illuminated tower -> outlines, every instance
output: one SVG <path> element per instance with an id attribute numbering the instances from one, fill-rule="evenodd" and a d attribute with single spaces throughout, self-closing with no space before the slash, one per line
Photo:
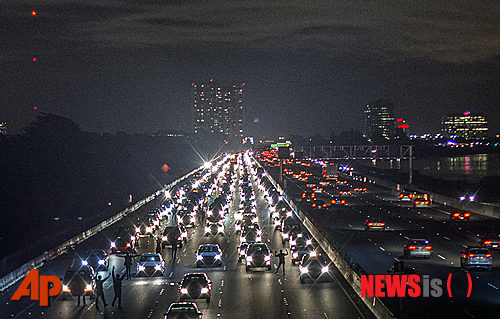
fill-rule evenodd
<path id="1" fill-rule="evenodd" d="M 395 134 L 394 109 L 394 105 L 391 101 L 387 100 L 378 100 L 374 102 L 367 105 L 365 111 L 364 110 L 366 129 L 366 137 L 372 140 L 378 141 L 378 142 L 386 140 L 392 140 Z"/>
<path id="2" fill-rule="evenodd" d="M 222 86 L 215 84 L 212 79 L 208 83 L 198 84 L 192 82 L 192 109 L 194 114 L 193 119 L 193 135 L 196 141 L 201 142 L 207 140 L 233 144 L 241 144 L 244 136 L 243 129 L 243 89 L 245 82 L 240 85 Z"/>
<path id="3" fill-rule="evenodd" d="M 457 114 L 447 115 L 442 117 L 442 129 L 443 133 L 452 138 L 462 139 L 466 141 L 480 141 L 487 138 L 488 130 L 488 123 L 485 117 L 481 114 L 473 114 L 469 111 L 467 111 L 462 114 Z"/>

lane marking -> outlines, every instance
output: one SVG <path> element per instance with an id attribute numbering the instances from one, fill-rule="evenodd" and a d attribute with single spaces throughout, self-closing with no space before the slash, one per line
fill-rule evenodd
<path id="1" fill-rule="evenodd" d="M 499 288 L 490 283 L 487 284 L 494 289 L 499 290 Z"/>
<path id="2" fill-rule="evenodd" d="M 378 247 L 383 251 L 385 251 L 385 250 L 382 246 Z"/>
<path id="3" fill-rule="evenodd" d="M 445 236 L 443 238 L 447 240 L 449 240 L 451 239 Z"/>
<path id="4" fill-rule="evenodd" d="M 444 260 L 447 259 L 443 256 L 438 254 L 438 257 Z"/>

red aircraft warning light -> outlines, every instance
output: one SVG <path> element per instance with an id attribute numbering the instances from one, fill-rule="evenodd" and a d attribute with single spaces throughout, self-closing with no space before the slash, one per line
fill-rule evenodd
<path id="1" fill-rule="evenodd" d="M 33 9 L 32 14 L 32 16 L 36 16 L 36 13 Z"/>

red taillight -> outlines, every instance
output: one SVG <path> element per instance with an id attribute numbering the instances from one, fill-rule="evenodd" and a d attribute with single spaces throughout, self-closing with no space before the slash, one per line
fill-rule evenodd
<path id="1" fill-rule="evenodd" d="M 130 247 L 129 248 L 132 246 L 130 245 L 132 244 L 128 243 L 127 242 L 126 247 Z"/>
<path id="2" fill-rule="evenodd" d="M 465 212 L 464 217 L 470 217 L 470 213 L 466 213 Z"/>
<path id="3" fill-rule="evenodd" d="M 425 249 L 427 250 L 431 250 L 432 248 L 432 246 L 426 246 Z"/>
<path id="4" fill-rule="evenodd" d="M 325 203 L 321 206 L 326 207 L 327 207 L 327 204 Z"/>
<path id="5" fill-rule="evenodd" d="M 336 200 L 331 200 L 332 205 L 333 204 L 336 204 Z"/>
<path id="6" fill-rule="evenodd" d="M 345 202 L 345 200 L 341 200 L 341 204 L 344 204 Z"/>
<path id="7" fill-rule="evenodd" d="M 340 195 L 344 192 L 341 191 L 339 191 L 339 195 Z"/>
<path id="8" fill-rule="evenodd" d="M 347 194 L 351 194 L 351 191 L 348 191 Z"/>
<path id="9" fill-rule="evenodd" d="M 380 226 L 385 226 L 385 223 L 380 223 Z"/>
<path id="10" fill-rule="evenodd" d="M 425 201 L 424 204 L 428 205 L 430 202 L 429 201 Z"/>
<path id="11" fill-rule="evenodd" d="M 461 214 L 459 213 L 454 213 L 453 216 L 455 217 L 457 217 Z"/>
<path id="12" fill-rule="evenodd" d="M 415 205 L 418 205 L 420 202 L 421 201 L 415 201 Z"/>
<path id="13" fill-rule="evenodd" d="M 373 226 L 373 224 L 374 223 L 370 222 L 366 225 L 371 226 Z"/>
<path id="14" fill-rule="evenodd" d="M 314 208 L 318 205 L 315 203 L 313 203 L 312 206 Z"/>
<path id="15" fill-rule="evenodd" d="M 399 198 L 403 198 L 404 194 L 400 194 L 399 197 Z"/>
<path id="16" fill-rule="evenodd" d="M 363 188 L 362 191 L 367 191 L 367 188 Z"/>
<path id="17" fill-rule="evenodd" d="M 484 241 L 485 246 L 486 245 L 489 245 L 493 242 L 491 241 Z"/>
<path id="18" fill-rule="evenodd" d="M 409 194 L 408 197 L 411 198 L 413 197 L 413 194 Z"/>
<path id="19" fill-rule="evenodd" d="M 469 254 L 468 257 L 474 257 L 476 255 L 472 254 Z"/>
<path id="20" fill-rule="evenodd" d="M 416 246 L 410 246 L 407 248 L 411 250 L 416 249 Z"/>
<path id="21" fill-rule="evenodd" d="M 305 198 L 306 197 L 306 193 L 303 193 L 302 196 L 302 198 Z"/>
<path id="22" fill-rule="evenodd" d="M 315 194 L 313 194 L 315 193 L 311 194 L 311 198 L 315 198 Z"/>
<path id="23" fill-rule="evenodd" d="M 486 257 L 491 257 L 491 254 L 486 254 L 485 258 Z"/>

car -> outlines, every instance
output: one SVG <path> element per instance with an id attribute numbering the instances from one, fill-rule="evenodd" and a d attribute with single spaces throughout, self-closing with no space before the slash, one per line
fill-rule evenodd
<path id="1" fill-rule="evenodd" d="M 158 275 L 163 276 L 165 271 L 165 263 L 161 254 L 157 253 L 146 253 L 141 255 L 137 264 L 137 275 L 142 275 L 153 276 Z"/>
<path id="2" fill-rule="evenodd" d="M 432 203 L 430 199 L 429 198 L 428 194 L 416 193 L 414 193 L 412 200 L 412 201 L 414 208 L 420 207 L 424 208 L 425 207 L 429 207 Z"/>
<path id="3" fill-rule="evenodd" d="M 259 229 L 250 228 L 243 231 L 242 232 L 240 238 L 240 243 L 246 242 L 250 244 L 251 243 L 261 242 L 262 240 L 261 234 L 261 230 Z"/>
<path id="4" fill-rule="evenodd" d="M 179 283 L 180 287 L 179 289 L 180 293 L 180 301 L 187 299 L 206 299 L 206 303 L 210 303 L 211 295 L 211 281 L 206 273 L 186 273 L 183 278 L 183 280 Z"/>
<path id="5" fill-rule="evenodd" d="M 333 270 L 329 261 L 325 256 L 314 251 L 310 253 L 303 256 L 299 266 L 300 274 L 300 282 L 305 283 L 307 279 L 311 279 L 315 282 L 319 280 L 324 281 L 331 281 L 332 279 Z"/>
<path id="6" fill-rule="evenodd" d="M 487 248 L 479 247 L 470 247 L 461 253 L 460 260 L 461 267 L 467 270 L 471 268 L 484 268 L 491 272 L 492 262 L 492 256 L 490 252 L 489 252 Z"/>
<path id="7" fill-rule="evenodd" d="M 366 193 L 367 189 L 366 187 L 354 187 L 353 189 L 354 193 Z"/>
<path id="8" fill-rule="evenodd" d="M 483 235 L 480 240 L 480 244 L 484 247 L 490 249 L 500 249 L 500 235 L 493 234 L 489 234 L 487 235 Z"/>
<path id="9" fill-rule="evenodd" d="M 196 303 L 181 302 L 177 302 L 171 304 L 168 309 L 167 313 L 164 314 L 164 319 L 202 319 L 202 312 L 200 312 Z"/>
<path id="10" fill-rule="evenodd" d="M 132 245 L 135 239 L 135 236 L 123 237 L 120 236 L 110 243 L 111 252 L 114 254 L 118 253 L 127 252 L 127 251 L 132 252 L 133 247 Z"/>
<path id="11" fill-rule="evenodd" d="M 312 245 L 312 240 L 304 237 L 298 237 L 298 238 L 291 240 L 290 241 L 291 258 L 292 264 L 293 265 L 297 264 L 295 263 L 300 263 L 304 255 L 310 254 L 314 249 Z"/>
<path id="12" fill-rule="evenodd" d="M 79 296 L 84 295 L 94 297 L 94 290 L 96 285 L 95 280 L 95 271 L 91 266 L 87 265 L 81 265 L 78 267 L 73 267 L 68 268 L 62 280 L 62 298 L 65 299 L 69 296 Z"/>
<path id="13" fill-rule="evenodd" d="M 206 226 L 205 227 L 205 236 L 215 236 L 219 235 L 223 236 L 224 234 L 224 225 L 219 223 L 213 222 L 208 222 Z"/>
<path id="14" fill-rule="evenodd" d="M 407 242 L 404 246 L 404 257 L 409 258 L 415 257 L 419 257 L 430 258 L 432 253 L 432 247 L 427 239 L 411 239 L 407 241 Z"/>
<path id="15" fill-rule="evenodd" d="M 311 208 L 320 210 L 322 209 L 326 209 L 328 208 L 328 204 L 324 202 L 325 201 L 318 199 L 313 200 L 315 201 L 310 202 Z"/>
<path id="16" fill-rule="evenodd" d="M 413 197 L 413 192 L 406 191 L 402 191 L 398 196 L 399 200 L 402 201 L 411 201 Z"/>
<path id="17" fill-rule="evenodd" d="M 196 252 L 196 267 L 209 266 L 207 267 L 218 266 L 222 266 L 222 255 L 223 253 L 221 249 L 218 244 L 201 244 Z"/>
<path id="18" fill-rule="evenodd" d="M 241 262 L 242 260 L 246 260 L 246 250 L 249 244 L 250 243 L 244 242 L 242 242 L 238 248 L 238 262 Z"/>
<path id="19" fill-rule="evenodd" d="M 154 237 L 154 231 L 155 227 L 153 223 L 150 223 L 146 221 L 142 221 L 144 222 L 139 222 L 139 223 L 135 228 L 135 235 L 136 239 L 147 237 Z"/>
<path id="20" fill-rule="evenodd" d="M 161 241 L 162 241 L 162 248 L 164 248 L 168 245 L 171 246 L 176 238 L 177 238 L 177 243 L 180 248 L 182 248 L 183 241 L 181 229 L 177 226 L 167 226 L 164 230 Z"/>
<path id="21" fill-rule="evenodd" d="M 88 265 L 90 266 L 96 271 L 102 270 L 107 271 L 108 269 L 109 258 L 107 253 L 104 250 L 100 249 L 95 249 L 91 250 L 87 250 L 83 256 L 84 256 L 82 260 L 82 265 Z"/>
<path id="22" fill-rule="evenodd" d="M 451 221 L 468 221 L 470 217 L 471 213 L 466 211 L 455 211 L 451 213 L 450 216 Z"/>
<path id="23" fill-rule="evenodd" d="M 374 217 L 369 217 L 365 222 L 365 230 L 369 231 L 376 230 L 380 231 L 384 231 L 385 229 L 386 224 L 384 223 L 382 219 Z"/>
<path id="24" fill-rule="evenodd" d="M 271 270 L 271 253 L 266 243 L 255 243 L 249 245 L 245 253 L 246 257 L 246 271 L 250 271 L 250 268 L 261 267 L 267 267 L 268 270 Z"/>
<path id="25" fill-rule="evenodd" d="M 188 213 L 187 211 L 179 215 L 178 220 L 179 224 L 181 224 L 181 223 L 187 227 L 195 227 L 196 223 L 196 212 L 193 211 L 193 213 Z"/>

